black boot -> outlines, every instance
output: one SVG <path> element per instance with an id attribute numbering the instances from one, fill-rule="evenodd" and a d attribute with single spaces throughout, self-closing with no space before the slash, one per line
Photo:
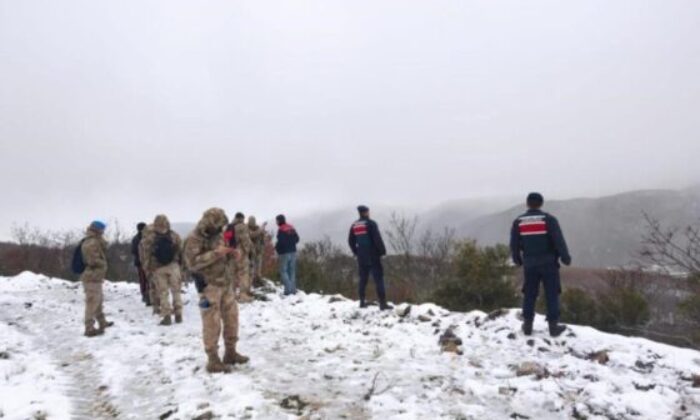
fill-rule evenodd
<path id="1" fill-rule="evenodd" d="M 533 331 L 533 320 L 525 320 L 522 325 L 522 329 L 523 333 L 527 336 L 531 336 Z"/>
<path id="2" fill-rule="evenodd" d="M 360 303 L 359 307 L 362 309 L 364 309 L 368 307 L 368 306 L 364 300 L 361 300 Z"/>
<path id="3" fill-rule="evenodd" d="M 567 328 L 565 325 L 561 325 L 556 321 L 550 321 L 549 324 L 549 328 L 550 336 L 553 337 L 557 337 L 561 335 L 566 329 Z"/>
<path id="4" fill-rule="evenodd" d="M 380 302 L 380 309 L 381 311 L 388 310 L 392 310 L 393 308 L 393 306 L 388 304 L 385 300 L 384 300 Z"/>

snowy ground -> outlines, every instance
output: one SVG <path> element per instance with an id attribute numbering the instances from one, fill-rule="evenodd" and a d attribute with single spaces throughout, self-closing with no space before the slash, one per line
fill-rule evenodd
<path id="1" fill-rule="evenodd" d="M 236 368 L 231 375 L 212 376 L 205 372 L 196 294 L 191 288 L 186 299 L 185 324 L 168 327 L 157 327 L 157 320 L 141 303 L 136 285 L 107 283 L 105 308 L 108 317 L 117 324 L 102 337 L 87 340 L 82 335 L 83 293 L 77 284 L 25 273 L 14 278 L 0 278 L 0 419 L 50 418 L 199 419 L 220 418 L 281 419 L 291 418 L 462 419 L 700 419 L 700 388 L 693 388 L 692 375 L 700 373 L 700 353 L 642 340 L 604 334 L 587 327 L 574 327 L 571 334 L 553 341 L 544 333 L 545 322 L 538 318 L 536 335 L 530 339 L 521 334 L 515 309 L 493 319 L 482 313 L 451 313 L 433 305 L 415 306 L 405 318 L 373 308 L 360 311 L 354 302 L 316 295 L 301 295 L 287 300 L 270 293 L 267 300 L 241 306 L 241 351 L 252 358 L 250 365 Z M 464 342 L 462 355 L 440 352 L 437 335 L 452 325 Z M 540 374 L 517 376 L 516 369 L 525 362 L 537 362 Z M 605 350 L 610 360 L 603 364 L 587 359 L 591 353 Z"/>

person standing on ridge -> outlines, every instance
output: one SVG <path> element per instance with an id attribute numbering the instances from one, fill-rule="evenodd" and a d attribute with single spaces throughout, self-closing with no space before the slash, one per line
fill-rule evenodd
<path id="1" fill-rule="evenodd" d="M 151 306 L 151 303 L 149 293 L 149 286 L 147 277 L 143 269 L 140 256 L 139 246 L 143 236 L 143 231 L 146 227 L 146 223 L 141 222 L 137 224 L 137 233 L 133 238 L 131 244 L 131 251 L 134 261 L 134 265 L 137 270 L 139 278 L 139 282 L 142 300 L 147 306 Z"/>
<path id="2" fill-rule="evenodd" d="M 236 277 L 239 289 L 239 302 L 244 303 L 248 303 L 253 300 L 252 291 L 252 283 L 250 269 L 250 256 L 253 251 L 253 243 L 251 239 L 248 226 L 245 222 L 245 215 L 239 211 L 235 216 L 234 224 L 236 239 L 240 253 L 240 258 L 236 260 Z"/>
<path id="3" fill-rule="evenodd" d="M 377 295 L 380 302 L 380 310 L 388 310 L 394 308 L 387 303 L 384 279 L 383 266 L 380 258 L 386 255 L 386 248 L 380 233 L 377 223 L 370 219 L 370 212 L 368 207 L 362 205 L 357 208 L 360 216 L 360 218 L 352 224 L 349 234 L 348 243 L 353 254 L 357 258 L 360 278 L 358 293 L 360 300 L 360 308 L 367 308 L 365 295 L 370 273 L 375 281 Z"/>
<path id="4" fill-rule="evenodd" d="M 145 272 L 152 277 L 159 295 L 160 313 L 162 319 L 159 325 L 168 326 L 172 324 L 172 316 L 174 312 L 175 323 L 182 323 L 182 311 L 183 307 L 181 295 L 181 277 L 180 264 L 182 249 L 182 241 L 179 235 L 171 229 L 168 218 L 164 215 L 157 215 L 151 229 L 149 229 L 142 239 L 143 253 L 144 258 L 142 262 Z"/>
<path id="5" fill-rule="evenodd" d="M 540 283 L 543 283 L 547 305 L 547 319 L 551 336 L 556 337 L 560 335 L 566 330 L 566 326 L 559 324 L 560 310 L 559 296 L 561 292 L 560 273 L 559 261 L 568 266 L 572 261 L 562 231 L 556 218 L 540 209 L 545 201 L 540 193 L 530 193 L 527 198 L 527 212 L 516 218 L 512 225 L 511 231 L 510 246 L 513 262 L 518 266 L 524 266 L 523 307 L 523 315 L 524 321 L 522 327 L 524 334 L 528 336 L 532 334 L 536 302 L 538 296 Z"/>
<path id="6" fill-rule="evenodd" d="M 237 346 L 239 327 L 239 314 L 233 286 L 233 262 L 239 255 L 239 251 L 225 243 L 222 230 L 229 224 L 225 211 L 219 208 L 211 208 L 205 212 L 194 230 L 185 241 L 186 245 L 184 256 L 187 265 L 195 282 L 200 299 L 199 304 L 202 322 L 204 348 L 208 358 L 206 369 L 208 373 L 228 373 L 232 370 L 229 365 L 248 363 L 249 358 L 238 353 Z M 219 340 L 222 330 L 225 348 L 223 362 L 218 353 Z"/>
<path id="7" fill-rule="evenodd" d="M 279 264 L 280 276 L 284 286 L 284 295 L 287 296 L 297 294 L 296 283 L 296 259 L 297 245 L 299 241 L 299 235 L 293 226 L 287 223 L 285 216 L 281 214 L 276 217 L 276 221 L 278 226 L 277 241 L 275 247 L 279 260 Z"/>
<path id="8" fill-rule="evenodd" d="M 106 253 L 108 244 L 104 238 L 104 232 L 106 228 L 106 224 L 100 221 L 93 221 L 88 227 L 85 238 L 81 242 L 77 251 L 81 260 L 82 270 L 80 278 L 85 294 L 85 315 L 84 319 L 85 327 L 84 335 L 89 338 L 104 334 L 105 329 L 114 324 L 106 320 L 103 310 L 103 284 L 108 268 Z M 95 320 L 98 324 L 98 328 L 95 328 Z"/>
<path id="9" fill-rule="evenodd" d="M 265 251 L 265 246 L 267 234 L 266 229 L 267 223 L 263 223 L 261 227 L 257 223 L 255 216 L 248 216 L 248 227 L 253 247 L 251 254 L 251 277 L 256 284 L 262 280 L 262 268 Z"/>

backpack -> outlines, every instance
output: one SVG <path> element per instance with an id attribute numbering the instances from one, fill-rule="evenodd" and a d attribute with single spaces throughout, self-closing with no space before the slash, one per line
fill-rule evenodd
<path id="1" fill-rule="evenodd" d="M 156 234 L 156 238 L 154 244 L 154 249 L 153 254 L 159 264 L 166 265 L 170 264 L 175 260 L 176 252 L 176 246 L 169 232 L 166 234 Z"/>
<path id="2" fill-rule="evenodd" d="M 85 271 L 86 267 L 83 257 L 82 252 L 82 246 L 85 239 L 80 241 L 80 242 L 74 250 L 71 265 L 72 271 L 76 274 L 81 274 Z"/>

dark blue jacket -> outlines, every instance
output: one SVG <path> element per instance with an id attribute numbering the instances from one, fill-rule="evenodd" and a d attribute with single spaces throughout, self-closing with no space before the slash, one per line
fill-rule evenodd
<path id="1" fill-rule="evenodd" d="M 510 247 L 513 261 L 516 265 L 524 265 L 528 267 L 550 264 L 558 265 L 560 259 L 566 266 L 572 262 L 562 231 L 556 218 L 540 210 L 532 209 L 515 219 L 512 226 L 511 233 Z"/>
<path id="2" fill-rule="evenodd" d="M 294 227 L 289 224 L 285 223 L 278 226 L 277 238 L 277 242 L 275 246 L 276 251 L 279 255 L 284 254 L 292 253 L 298 251 L 296 246 L 299 241 L 299 237 Z"/>
<path id="3" fill-rule="evenodd" d="M 376 222 L 368 218 L 361 218 L 351 225 L 348 239 L 348 243 L 353 254 L 357 256 L 360 263 L 367 264 L 378 261 L 382 256 L 386 255 L 386 248 L 380 233 Z"/>
<path id="4" fill-rule="evenodd" d="M 134 260 L 134 265 L 137 267 L 141 267 L 141 263 L 139 249 L 139 245 L 142 239 L 142 232 L 138 232 L 133 238 L 131 244 L 131 252 L 133 256 Z"/>

